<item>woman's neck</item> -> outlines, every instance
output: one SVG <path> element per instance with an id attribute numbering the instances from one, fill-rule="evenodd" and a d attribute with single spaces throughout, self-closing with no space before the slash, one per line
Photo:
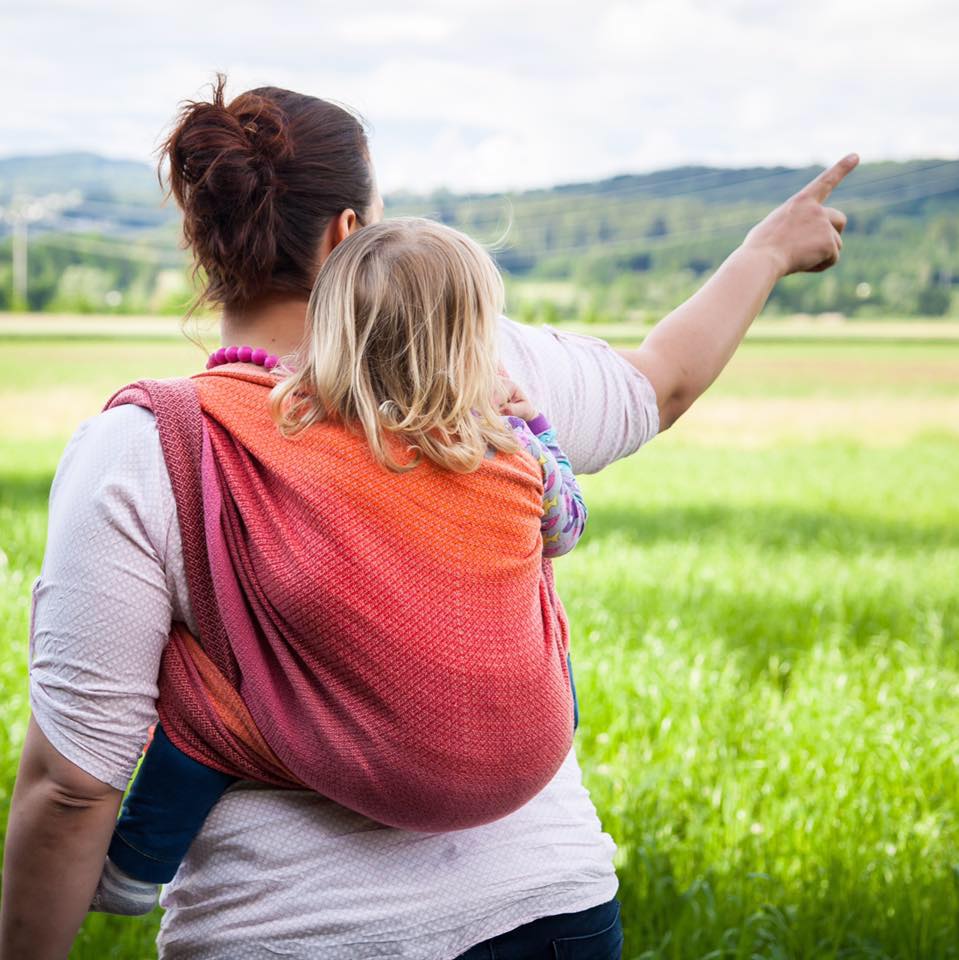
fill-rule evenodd
<path id="1" fill-rule="evenodd" d="M 305 331 L 307 302 L 304 298 L 302 299 L 275 300 L 248 308 L 242 312 L 225 310 L 221 320 L 221 341 L 223 346 L 238 346 L 246 344 L 256 348 L 262 348 L 281 357 L 293 353 L 301 342 Z"/>

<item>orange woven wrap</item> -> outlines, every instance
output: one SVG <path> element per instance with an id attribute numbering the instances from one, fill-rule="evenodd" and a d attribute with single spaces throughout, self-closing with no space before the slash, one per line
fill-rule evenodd
<path id="1" fill-rule="evenodd" d="M 572 700 L 566 664 L 567 630 L 548 561 L 541 559 L 542 482 L 539 465 L 526 453 L 492 456 L 473 474 L 455 474 L 425 462 L 407 474 L 389 473 L 375 462 L 364 438 L 334 424 L 317 424 L 292 440 L 281 437 L 268 414 L 267 398 L 272 378 L 255 373 L 212 371 L 185 381 L 145 382 L 120 392 L 111 403 L 134 402 L 154 409 L 177 504 L 191 599 L 199 629 L 198 644 L 181 625 L 174 631 L 164 657 L 159 708 L 167 735 L 190 756 L 227 772 L 280 785 L 307 787 L 385 824 L 417 830 L 442 831 L 478 825 L 511 813 L 546 786 L 568 753 L 572 737 Z"/>

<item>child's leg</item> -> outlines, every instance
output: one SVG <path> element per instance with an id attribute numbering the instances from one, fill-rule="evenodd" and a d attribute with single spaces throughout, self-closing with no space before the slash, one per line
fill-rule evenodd
<path id="1" fill-rule="evenodd" d="M 127 915 L 140 915 L 150 912 L 156 904 L 160 884 L 170 881 L 213 805 L 235 778 L 211 769 L 187 756 L 172 743 L 158 723 L 154 736 L 123 805 L 108 852 L 108 858 L 91 906 L 94 911 Z"/>
<path id="2" fill-rule="evenodd" d="M 171 880 L 209 812 L 222 794 L 237 778 L 209 768 L 187 756 L 172 743 L 158 723 L 153 738 L 124 803 L 108 853 L 113 863 L 127 874 L 139 880 L 154 883 L 165 883 Z"/>

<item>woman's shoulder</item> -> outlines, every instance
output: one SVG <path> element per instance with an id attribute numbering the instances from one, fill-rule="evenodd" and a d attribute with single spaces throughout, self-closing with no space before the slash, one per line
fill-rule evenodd
<path id="1" fill-rule="evenodd" d="M 155 418 L 152 411 L 139 405 L 127 403 L 112 407 L 82 421 L 77 427 L 65 451 L 83 450 L 88 452 L 94 446 L 105 443 L 113 443 L 122 446 L 148 446 L 153 442 L 158 442 Z"/>
<path id="2" fill-rule="evenodd" d="M 161 451 L 155 418 L 150 410 L 131 404 L 124 404 L 104 411 L 81 422 L 68 442 L 60 459 L 55 484 L 67 473 L 76 478 L 128 470 L 135 462 L 152 461 Z"/>
<path id="3" fill-rule="evenodd" d="M 52 519 L 64 511 L 108 518 L 118 510 L 131 508 L 144 519 L 144 527 L 160 536 L 165 529 L 173 508 L 172 495 L 155 420 L 151 411 L 132 404 L 124 404 L 102 412 L 81 422 L 68 442 L 60 459 L 50 492 L 50 511 Z"/>

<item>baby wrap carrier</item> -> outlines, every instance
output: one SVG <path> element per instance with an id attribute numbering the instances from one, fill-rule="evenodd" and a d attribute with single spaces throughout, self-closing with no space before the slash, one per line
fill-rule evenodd
<path id="1" fill-rule="evenodd" d="M 188 379 L 140 382 L 121 389 L 106 406 L 133 403 L 153 410 L 177 508 L 188 588 L 198 634 L 175 622 L 160 667 L 158 711 L 169 740 L 194 759 L 226 773 L 283 787 L 308 788 L 386 825 L 429 832 L 472 827 L 508 815 L 538 793 L 555 774 L 571 747 L 573 710 L 566 660 L 568 637 L 566 621 L 541 544 L 543 475 L 529 453 L 495 454 L 473 473 L 457 474 L 425 461 L 406 474 L 391 473 L 376 462 L 363 435 L 333 422 L 314 424 L 292 439 L 281 437 L 268 412 L 268 392 L 276 381 L 264 373 L 215 370 Z"/>

